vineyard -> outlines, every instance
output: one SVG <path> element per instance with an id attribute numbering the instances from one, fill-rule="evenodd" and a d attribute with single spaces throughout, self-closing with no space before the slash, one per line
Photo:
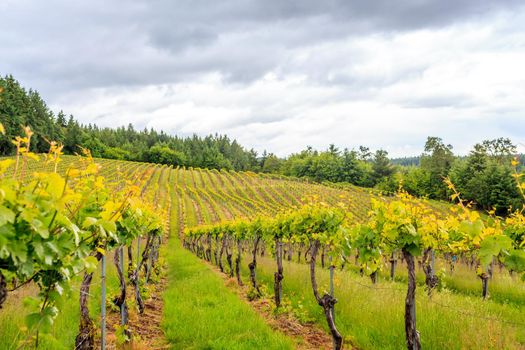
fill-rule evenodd
<path id="1" fill-rule="evenodd" d="M 525 287 L 520 274 L 525 268 L 524 236 L 525 220 L 519 211 L 505 219 L 471 210 L 449 182 L 456 205 L 418 200 L 403 193 L 388 197 L 353 186 L 338 188 L 273 175 L 164 166 L 145 163 L 95 159 L 86 150 L 82 156 L 64 156 L 54 143 L 46 156 L 29 153 L 30 131 L 26 137 L 17 139 L 18 157 L 0 159 L 0 307 L 0 348 L 81 349 L 124 347 L 131 343 L 138 349 L 255 349 L 343 349 L 519 349 L 525 347 Z M 522 177 L 516 172 L 518 186 Z"/>

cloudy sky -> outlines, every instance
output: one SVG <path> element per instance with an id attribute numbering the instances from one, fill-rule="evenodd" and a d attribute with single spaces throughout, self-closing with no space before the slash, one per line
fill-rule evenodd
<path id="1" fill-rule="evenodd" d="M 180 135 L 226 133 L 248 147 L 273 152 L 282 156 L 311 146 L 322 149 L 333 143 L 342 148 L 352 148 L 362 144 L 388 150 L 392 156 L 420 154 L 427 135 L 440 136 L 460 153 L 465 153 L 475 143 L 484 139 L 505 136 L 525 145 L 525 3 L 521 0 L 322 0 L 134 0 L 68 0 L 0 0 L 0 75 L 12 74 L 25 86 L 37 89 L 54 110 L 73 114 L 81 121 L 107 126 L 134 124 L 137 128 L 151 127 Z"/>

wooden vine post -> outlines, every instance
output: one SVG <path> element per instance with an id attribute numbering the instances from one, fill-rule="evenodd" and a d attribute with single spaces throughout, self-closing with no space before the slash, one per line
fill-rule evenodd
<path id="1" fill-rule="evenodd" d="M 104 254 L 101 260 L 102 260 L 101 265 L 101 349 L 104 350 L 106 349 L 106 258 Z"/>

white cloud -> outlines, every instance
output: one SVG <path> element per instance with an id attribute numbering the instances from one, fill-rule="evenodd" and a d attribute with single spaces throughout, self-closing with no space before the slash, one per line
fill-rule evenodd
<path id="1" fill-rule="evenodd" d="M 82 121 L 108 126 L 124 125 L 131 122 L 138 127 L 152 127 L 176 134 L 197 134 L 226 133 L 248 147 L 277 153 L 282 156 L 303 149 L 307 145 L 325 149 L 331 142 L 340 147 L 352 148 L 362 144 L 375 148 L 385 148 L 394 156 L 420 154 L 427 135 L 440 136 L 463 154 L 477 141 L 502 136 L 512 137 L 516 142 L 525 143 L 525 69 L 525 14 L 521 12 L 512 14 L 497 14 L 483 21 L 455 24 L 440 28 L 422 29 L 405 32 L 376 33 L 360 36 L 346 36 L 291 48 L 279 47 L 275 63 L 265 62 L 271 69 L 257 79 L 250 81 L 232 81 L 228 74 L 220 71 L 200 73 L 187 79 L 161 84 L 119 86 L 79 89 L 60 94 L 53 102 L 53 108 L 71 112 Z M 205 63 L 204 57 L 211 53 L 219 60 L 228 61 L 227 53 L 265 33 L 265 40 L 277 36 L 280 30 L 259 28 L 254 35 L 246 33 L 223 36 L 205 48 L 194 48 L 183 53 L 183 60 Z M 250 70 L 258 55 L 273 55 L 270 45 L 236 58 L 234 62 L 247 65 L 238 72 Z M 199 55 L 199 50 L 208 54 Z"/>

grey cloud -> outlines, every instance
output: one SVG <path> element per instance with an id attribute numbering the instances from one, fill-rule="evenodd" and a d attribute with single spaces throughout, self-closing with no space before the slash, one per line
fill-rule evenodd
<path id="1" fill-rule="evenodd" d="M 467 108 L 476 106 L 475 102 L 470 96 L 462 94 L 456 94 L 454 95 L 438 95 L 423 97 L 407 97 L 404 107 L 411 108 Z"/>
<path id="2" fill-rule="evenodd" d="M 275 0 L 271 1 L 240 0 L 218 1 L 199 0 L 116 1 L 21 1 L 6 3 L 0 17 L 0 44 L 4 53 L 0 69 L 3 74 L 12 73 L 25 83 L 38 89 L 52 98 L 67 90 L 97 87 L 155 84 L 185 81 L 206 73 L 219 72 L 231 83 L 248 83 L 257 79 L 269 71 L 279 68 L 295 48 L 314 45 L 331 40 L 380 32 L 427 28 L 446 25 L 462 19 L 474 19 L 485 14 L 517 7 L 522 1 L 478 1 L 472 0 L 450 1 L 398 1 L 384 0 L 380 1 L 314 0 L 292 1 Z M 352 76 L 339 76 L 335 80 L 351 80 Z"/>
<path id="3" fill-rule="evenodd" d="M 299 150 L 310 144 L 323 149 L 331 143 L 351 148 L 364 143 L 374 148 L 387 147 L 393 155 L 419 154 L 426 135 L 438 133 L 463 150 L 485 137 L 524 134 L 522 88 L 499 61 L 500 56 L 524 52 L 523 0 L 449 0 L 322 0 L 287 1 L 283 0 L 204 0 L 70 1 L 0 0 L 0 74 L 11 73 L 26 86 L 38 89 L 54 108 L 74 113 L 83 121 L 112 126 L 133 122 L 137 128 L 154 126 L 182 136 L 198 132 L 226 132 L 244 145 L 285 155 Z M 454 41 L 467 26 L 471 24 L 473 33 Z M 518 59 L 512 59 L 513 72 L 519 78 Z M 271 72 L 275 79 L 269 82 L 261 78 Z M 439 43 L 427 43 L 428 38 L 435 38 Z M 500 14 L 505 20 L 505 26 L 498 21 Z M 472 75 L 466 73 L 473 67 L 477 69 Z M 474 129 L 470 120 L 477 120 Z"/>

